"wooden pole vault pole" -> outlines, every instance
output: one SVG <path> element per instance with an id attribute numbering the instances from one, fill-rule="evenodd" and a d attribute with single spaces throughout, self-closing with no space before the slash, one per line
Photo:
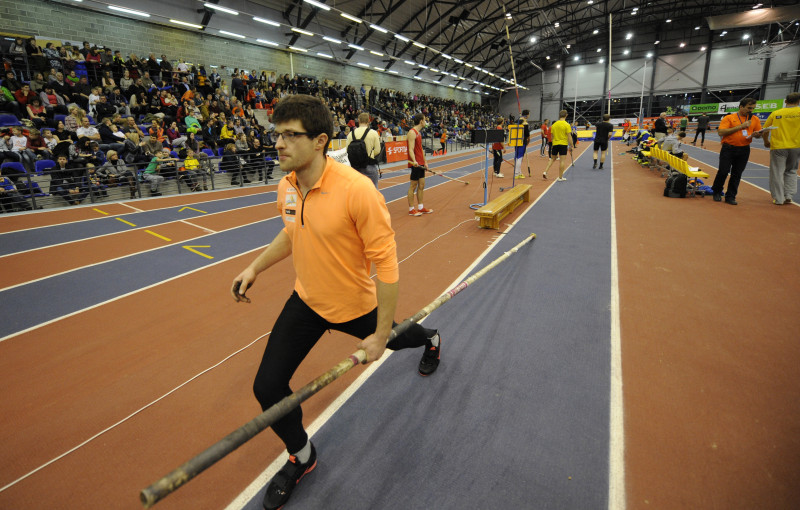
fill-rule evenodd
<path id="1" fill-rule="evenodd" d="M 509 51 L 512 70 L 512 73 L 518 106 L 518 110 L 520 118 L 522 114 L 521 104 L 518 89 L 518 85 L 515 71 L 515 67 L 512 48 L 511 45 L 510 34 L 508 29 L 508 25 L 504 3 L 502 6 L 504 17 L 504 26 L 506 34 Z M 527 156 L 527 147 L 525 146 L 524 155 L 527 167 L 528 175 L 530 178 L 531 172 L 529 162 Z M 516 179 L 515 174 L 511 179 Z"/>
<path id="2" fill-rule="evenodd" d="M 283 417 L 296 407 L 355 366 L 366 361 L 366 354 L 364 350 L 358 350 L 347 358 L 291 395 L 286 397 L 252 420 L 231 433 L 224 438 L 140 492 L 140 499 L 145 508 L 149 508 L 182 486 Z M 518 251 L 525 245 L 537 237 L 533 233 L 485 267 L 437 298 L 414 315 L 393 328 L 387 342 L 392 340 L 404 332 L 413 324 L 417 323 Z"/>

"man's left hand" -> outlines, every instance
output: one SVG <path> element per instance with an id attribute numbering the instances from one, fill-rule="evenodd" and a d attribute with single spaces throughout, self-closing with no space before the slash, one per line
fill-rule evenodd
<path id="1" fill-rule="evenodd" d="M 387 337 L 384 335 L 378 335 L 373 333 L 358 344 L 357 347 L 364 350 L 366 353 L 366 358 L 365 363 L 369 363 L 378 359 L 382 356 L 386 348 Z"/>

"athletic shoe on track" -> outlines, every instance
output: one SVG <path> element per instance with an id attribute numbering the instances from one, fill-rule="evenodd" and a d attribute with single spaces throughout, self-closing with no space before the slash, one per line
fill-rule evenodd
<path id="1" fill-rule="evenodd" d="M 523 174 L 519 173 L 520 174 L 515 174 L 515 179 L 523 179 L 526 177 Z"/>
<path id="2" fill-rule="evenodd" d="M 545 179 L 547 179 L 547 174 L 545 171 L 542 175 L 543 179 L 547 180 Z"/>
<path id="3" fill-rule="evenodd" d="M 434 211 L 423 207 L 424 208 L 420 209 L 416 210 L 420 213 L 425 214 L 429 214 L 434 212 Z"/>
<path id="4" fill-rule="evenodd" d="M 266 510 L 279 510 L 289 499 L 294 489 L 305 475 L 313 471 L 317 464 L 317 458 L 316 451 L 312 442 L 311 447 L 311 455 L 307 463 L 301 464 L 294 455 L 290 455 L 289 459 L 283 467 L 272 479 L 268 485 L 263 502 L 263 508 Z"/>
<path id="5" fill-rule="evenodd" d="M 558 181 L 565 181 L 568 179 L 561 177 L 556 179 Z"/>
<path id="6" fill-rule="evenodd" d="M 431 375 L 438 367 L 440 359 L 441 339 L 438 332 L 433 337 L 439 337 L 439 346 L 434 346 L 430 341 L 426 346 L 425 351 L 419 363 L 418 370 L 419 374 L 423 376 Z"/>
<path id="7" fill-rule="evenodd" d="M 422 213 L 415 209 L 416 210 L 409 210 L 409 213 L 407 213 L 411 216 L 422 216 Z"/>
<path id="8" fill-rule="evenodd" d="M 505 174 L 500 173 L 494 173 L 495 177 L 502 178 L 506 177 L 503 175 Z"/>

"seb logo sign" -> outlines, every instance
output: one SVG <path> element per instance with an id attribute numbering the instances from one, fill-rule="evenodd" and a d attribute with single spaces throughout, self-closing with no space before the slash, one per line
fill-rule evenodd
<path id="1" fill-rule="evenodd" d="M 386 142 L 385 146 L 387 163 L 408 160 L 407 153 L 408 149 L 407 146 L 407 142 L 403 141 L 398 142 Z"/>

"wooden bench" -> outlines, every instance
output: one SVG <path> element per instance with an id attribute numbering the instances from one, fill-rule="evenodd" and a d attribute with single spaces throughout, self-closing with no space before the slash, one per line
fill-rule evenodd
<path id="1" fill-rule="evenodd" d="M 532 185 L 517 185 L 476 210 L 475 215 L 477 220 L 479 220 L 479 227 L 484 228 L 499 229 L 501 220 L 511 213 L 518 206 L 524 202 L 530 202 L 529 193 Z"/>

